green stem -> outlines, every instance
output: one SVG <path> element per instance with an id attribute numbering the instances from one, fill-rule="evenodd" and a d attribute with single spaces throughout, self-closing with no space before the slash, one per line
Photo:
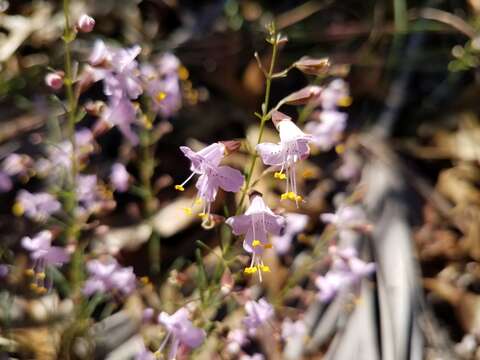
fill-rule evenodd
<path id="1" fill-rule="evenodd" d="M 403 33 L 407 31 L 408 26 L 407 7 L 406 0 L 394 0 L 394 17 L 395 31 L 397 32 L 401 32 Z"/>
<path id="2" fill-rule="evenodd" d="M 270 98 L 271 86 L 276 59 L 277 55 L 278 45 L 278 36 L 275 34 L 273 34 L 272 39 L 273 39 L 272 48 L 272 56 L 268 73 L 266 75 L 266 87 L 264 101 L 262 105 L 262 114 L 260 123 L 259 132 L 256 144 L 260 143 L 263 136 L 265 125 L 269 118 L 268 116 L 269 112 L 268 110 Z M 242 210 L 243 206 L 246 196 L 249 191 L 252 177 L 255 167 L 258 156 L 256 150 L 252 156 L 251 163 L 246 176 L 246 181 L 245 185 L 239 204 L 237 208 L 236 215 L 238 215 Z"/>

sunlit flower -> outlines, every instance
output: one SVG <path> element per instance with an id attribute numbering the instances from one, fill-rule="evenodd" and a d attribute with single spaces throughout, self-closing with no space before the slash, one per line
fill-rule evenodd
<path id="1" fill-rule="evenodd" d="M 153 110 L 165 118 L 170 117 L 176 113 L 181 106 L 182 97 L 178 72 L 180 66 L 180 62 L 176 56 L 170 53 L 166 53 L 160 57 L 153 64 L 146 64 L 142 66 L 142 73 L 145 83 L 145 92 L 149 95 L 152 102 Z"/>
<path id="2" fill-rule="evenodd" d="M 262 256 L 265 250 L 272 247 L 271 243 L 268 239 L 268 234 L 279 236 L 286 222 L 282 216 L 274 214 L 270 208 L 264 203 L 261 193 L 255 192 L 250 197 L 250 205 L 244 214 L 228 218 L 225 222 L 232 228 L 232 232 L 236 235 L 244 235 L 243 246 L 246 251 L 252 254 L 251 262 L 249 267 L 245 268 L 244 273 L 251 274 L 258 272 L 261 282 L 262 278 L 262 272 L 269 272 L 270 268 L 263 263 Z"/>
<path id="3" fill-rule="evenodd" d="M 287 179 L 286 192 L 281 196 L 282 200 L 287 199 L 293 200 L 297 203 L 303 199 L 297 193 L 297 184 L 296 179 L 295 164 L 299 161 L 308 157 L 310 153 L 308 143 L 312 141 L 312 136 L 303 132 L 292 122 L 290 117 L 276 110 L 272 115 L 272 119 L 279 133 L 280 139 L 280 143 L 276 144 L 272 143 L 261 143 L 256 146 L 257 151 L 261 157 L 264 164 L 266 165 L 279 167 L 280 171 L 275 173 L 275 177 L 279 179 Z"/>
<path id="4" fill-rule="evenodd" d="M 82 292 L 83 290 L 84 295 L 89 296 L 95 293 L 104 293 L 112 291 L 116 291 L 126 295 L 130 294 L 136 287 L 136 278 L 132 267 L 121 267 L 118 263 L 115 258 L 111 258 L 107 261 L 93 260 L 88 261 L 86 266 L 89 277 L 85 283 Z"/>
<path id="5" fill-rule="evenodd" d="M 205 330 L 195 327 L 189 319 L 189 314 L 187 308 L 181 308 L 171 315 L 170 315 L 165 312 L 159 313 L 158 322 L 165 326 L 168 332 L 160 348 L 157 352 L 161 352 L 170 338 L 170 349 L 168 357 L 169 360 L 175 359 L 180 345 L 184 345 L 190 348 L 195 348 L 199 346 L 204 342 L 206 335 Z"/>
<path id="6" fill-rule="evenodd" d="M 25 214 L 29 218 L 39 222 L 44 222 L 53 214 L 61 210 L 61 204 L 55 197 L 50 194 L 45 192 L 31 193 L 23 189 L 17 194 L 16 203 L 14 206 L 14 214 L 19 215 Z"/>
<path id="7" fill-rule="evenodd" d="M 221 166 L 220 163 L 225 155 L 225 145 L 221 143 L 214 143 L 201 150 L 196 152 L 185 146 L 180 147 L 181 150 L 191 163 L 190 169 L 192 173 L 182 184 L 174 186 L 177 190 L 184 191 L 184 186 L 194 175 L 200 175 L 195 186 L 198 190 L 198 199 L 203 202 L 203 210 L 201 216 L 208 219 L 211 211 L 211 204 L 215 199 L 219 188 L 229 192 L 238 192 L 244 182 L 244 178 L 241 172 L 228 166 Z"/>
<path id="8" fill-rule="evenodd" d="M 252 300 L 247 302 L 245 306 L 246 315 L 243 321 L 245 326 L 247 330 L 250 335 L 254 335 L 257 329 L 262 326 L 268 323 L 268 322 L 274 315 L 274 311 L 273 306 L 269 303 L 263 298 L 259 299 L 261 300 L 256 301 Z"/>
<path id="9" fill-rule="evenodd" d="M 111 169 L 110 178 L 110 182 L 115 190 L 119 192 L 124 192 L 128 190 L 130 178 L 130 175 L 124 165 L 120 163 L 114 163 Z"/>
<path id="10" fill-rule="evenodd" d="M 307 225 L 309 218 L 307 215 L 296 213 L 288 213 L 284 215 L 285 219 L 285 227 L 281 235 L 272 237 L 272 242 L 275 249 L 277 253 L 282 255 L 288 252 L 291 246 L 291 242 L 295 236 L 304 230 Z"/>

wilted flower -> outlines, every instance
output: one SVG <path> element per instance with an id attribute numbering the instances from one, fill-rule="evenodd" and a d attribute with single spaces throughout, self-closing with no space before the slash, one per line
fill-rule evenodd
<path id="1" fill-rule="evenodd" d="M 249 341 L 246 332 L 242 329 L 233 329 L 235 330 L 230 330 L 227 336 L 227 345 L 226 349 L 229 353 L 234 355 L 238 353 L 241 349 L 242 346 L 246 345 Z"/>
<path id="2" fill-rule="evenodd" d="M 130 175 L 124 165 L 120 163 L 115 163 L 112 167 L 110 177 L 110 182 L 115 190 L 119 192 L 124 192 L 128 190 L 129 185 Z"/>
<path id="3" fill-rule="evenodd" d="M 107 261 L 91 260 L 87 262 L 86 266 L 89 277 L 85 283 L 82 292 L 83 290 L 84 295 L 89 296 L 95 293 L 104 293 L 112 291 L 118 291 L 125 295 L 129 294 L 136 288 L 136 278 L 132 267 L 121 267 L 118 263 L 115 258 L 109 258 Z"/>
<path id="4" fill-rule="evenodd" d="M 161 352 L 170 338 L 170 349 L 168 357 L 169 360 L 175 359 L 179 346 L 184 345 L 190 348 L 196 348 L 202 344 L 206 336 L 205 330 L 195 327 L 189 319 L 189 314 L 187 308 L 181 308 L 171 315 L 170 315 L 165 312 L 159 313 L 158 322 L 165 326 L 168 332 L 164 341 L 158 352 Z"/>
<path id="5" fill-rule="evenodd" d="M 226 149 L 224 143 L 214 143 L 201 150 L 198 153 L 185 146 L 180 147 L 181 150 L 191 163 L 190 169 L 192 173 L 182 184 L 174 186 L 177 190 L 184 191 L 184 185 L 195 175 L 200 175 L 196 185 L 198 192 L 198 197 L 203 203 L 203 210 L 200 216 L 209 219 L 211 210 L 211 204 L 215 199 L 219 188 L 229 192 L 238 192 L 244 181 L 244 177 L 239 171 L 228 166 L 220 166 L 221 161 L 225 155 Z"/>
<path id="6" fill-rule="evenodd" d="M 347 114 L 336 110 L 325 110 L 323 111 L 317 111 L 312 114 L 312 118 L 317 119 L 309 122 L 305 125 L 305 130 L 312 135 L 312 142 L 323 151 L 330 149 L 339 142 L 346 127 L 347 118 Z"/>
<path id="7" fill-rule="evenodd" d="M 301 337 L 305 336 L 307 332 L 307 328 L 304 321 L 302 320 L 298 320 L 294 322 L 289 318 L 287 318 L 283 321 L 282 326 L 282 330 L 281 335 L 284 340 L 291 338 Z"/>
<path id="8" fill-rule="evenodd" d="M 274 315 L 274 310 L 272 305 L 267 302 L 264 298 L 259 299 L 261 300 L 256 301 L 252 300 L 247 302 L 245 305 L 245 310 L 247 314 L 244 320 L 244 324 L 248 331 L 250 335 L 254 335 L 257 329 L 267 323 Z"/>
<path id="9" fill-rule="evenodd" d="M 283 231 L 281 235 L 272 237 L 272 242 L 277 253 L 282 255 L 286 253 L 290 249 L 291 243 L 294 237 L 305 229 L 309 219 L 307 215 L 296 213 L 288 213 L 284 215 L 285 221 L 285 226 Z"/>
<path id="10" fill-rule="evenodd" d="M 292 93 L 280 101 L 281 104 L 296 105 L 303 105 L 307 104 L 311 102 L 317 102 L 320 96 L 322 89 L 320 86 L 313 85 L 309 85 L 297 91 Z"/>
<path id="11" fill-rule="evenodd" d="M 329 58 L 323 58 L 319 59 L 307 57 L 303 57 L 294 63 L 294 66 L 301 71 L 307 74 L 314 75 L 318 75 L 325 74 L 328 70 L 330 66 Z"/>
<path id="12" fill-rule="evenodd" d="M 287 183 L 286 187 L 286 191 L 281 197 L 282 199 L 289 199 L 293 200 L 297 203 L 303 199 L 297 193 L 297 188 L 295 168 L 295 164 L 299 161 L 308 157 L 310 153 L 308 143 L 312 140 L 312 136 L 303 132 L 292 122 L 290 117 L 276 110 L 272 115 L 272 119 L 279 133 L 280 139 L 280 144 L 266 143 L 261 143 L 255 146 L 265 165 L 275 166 L 280 167 L 280 171 L 275 173 L 275 178 L 282 179 L 286 179 Z"/>
<path id="13" fill-rule="evenodd" d="M 29 218 L 41 222 L 45 221 L 53 214 L 57 212 L 61 209 L 61 204 L 51 194 L 44 192 L 36 193 L 34 194 L 22 189 L 17 195 L 16 202 L 14 206 L 14 213 L 17 215 L 25 214 Z"/>
<path id="14" fill-rule="evenodd" d="M 81 15 L 77 22 L 76 27 L 78 31 L 82 32 L 87 33 L 92 31 L 95 25 L 95 20 L 87 14 L 82 14 L 84 15 Z"/>
<path id="15" fill-rule="evenodd" d="M 225 222 L 232 228 L 232 232 L 236 235 L 245 235 L 243 242 L 243 246 L 246 251 L 252 254 L 250 266 L 245 268 L 244 272 L 248 274 L 252 274 L 258 271 L 261 282 L 262 278 L 261 273 L 270 271 L 270 268 L 263 263 L 262 256 L 264 250 L 273 247 L 268 238 L 268 233 L 279 236 L 286 222 L 282 216 L 274 214 L 270 208 L 264 203 L 261 193 L 255 192 L 250 197 L 250 205 L 244 214 L 228 218 Z"/>
<path id="16" fill-rule="evenodd" d="M 56 72 L 51 72 L 46 75 L 45 78 L 45 84 L 51 88 L 55 90 L 59 89 L 63 86 L 64 82 L 64 73 L 61 71 L 54 71 Z"/>

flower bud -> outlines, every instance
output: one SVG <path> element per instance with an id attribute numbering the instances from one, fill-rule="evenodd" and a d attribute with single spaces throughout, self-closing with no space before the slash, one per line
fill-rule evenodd
<path id="1" fill-rule="evenodd" d="M 289 95 L 282 100 L 281 101 L 282 103 L 290 105 L 304 105 L 308 103 L 319 96 L 322 90 L 321 86 L 309 85 Z"/>
<path id="2" fill-rule="evenodd" d="M 276 110 L 272 112 L 272 121 L 275 127 L 278 129 L 278 126 L 280 122 L 286 120 L 291 121 L 291 117 L 279 111 Z"/>
<path id="3" fill-rule="evenodd" d="M 227 141 L 221 141 L 221 142 L 225 147 L 225 152 L 227 155 L 232 153 L 238 150 L 241 146 L 241 142 L 237 140 L 229 140 Z"/>
<path id="4" fill-rule="evenodd" d="M 64 81 L 64 73 L 61 71 L 54 71 L 56 72 L 51 72 L 46 75 L 45 77 L 45 81 L 46 85 L 55 90 L 59 90 L 63 85 Z"/>
<path id="5" fill-rule="evenodd" d="M 328 58 L 316 59 L 314 58 L 304 57 L 293 64 L 299 70 L 306 74 L 314 75 L 318 75 L 325 74 L 328 70 L 330 66 L 330 62 L 329 62 Z"/>
<path id="6" fill-rule="evenodd" d="M 81 15 L 77 22 L 76 27 L 79 32 L 82 32 L 87 33 L 92 31 L 95 25 L 95 20 L 87 14 L 82 14 L 84 15 Z"/>

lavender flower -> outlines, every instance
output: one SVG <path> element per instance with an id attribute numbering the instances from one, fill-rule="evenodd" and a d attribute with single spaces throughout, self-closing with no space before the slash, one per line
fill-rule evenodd
<path id="1" fill-rule="evenodd" d="M 295 168 L 295 164 L 299 161 L 308 157 L 310 152 L 308 144 L 312 140 L 312 136 L 304 133 L 292 122 L 290 117 L 276 110 L 272 115 L 272 119 L 279 133 L 280 139 L 280 144 L 266 143 L 259 143 L 256 148 L 261 157 L 264 164 L 272 166 L 280 167 L 280 171 L 275 173 L 275 178 L 287 180 L 286 191 L 281 197 L 282 200 L 289 199 L 295 201 L 298 207 L 298 203 L 303 198 L 297 194 L 297 188 Z"/>
<path id="2" fill-rule="evenodd" d="M 295 236 L 304 230 L 307 225 L 309 218 L 307 215 L 295 213 L 288 213 L 284 215 L 285 221 L 285 227 L 281 235 L 272 237 L 272 242 L 277 253 L 282 255 L 288 252 L 291 246 L 291 242 Z"/>
<path id="3" fill-rule="evenodd" d="M 23 189 L 17 194 L 16 203 L 14 206 L 14 213 L 18 215 L 25 214 L 29 218 L 39 222 L 44 222 L 53 214 L 57 212 L 61 209 L 61 204 L 50 194 L 43 192 L 33 194 Z"/>
<path id="4" fill-rule="evenodd" d="M 224 156 L 226 148 L 224 144 L 220 143 L 215 143 L 210 145 L 198 152 L 194 152 L 189 148 L 185 146 L 180 147 L 181 150 L 191 163 L 190 169 L 192 173 L 182 184 L 174 186 L 177 190 L 184 191 L 184 186 L 194 175 L 200 175 L 196 184 L 198 191 L 198 197 L 203 203 L 203 210 L 200 216 L 208 219 L 210 216 L 212 202 L 214 201 L 219 188 L 229 192 L 238 192 L 244 181 L 244 177 L 239 171 L 228 166 L 220 166 L 220 163 Z"/>
<path id="5" fill-rule="evenodd" d="M 24 176 L 28 174 L 28 171 L 33 162 L 31 158 L 26 155 L 22 155 L 14 153 L 10 153 L 3 161 L 2 164 L 2 168 L 3 172 L 10 176 Z"/>
<path id="6" fill-rule="evenodd" d="M 327 213 L 321 214 L 320 218 L 324 222 L 333 224 L 339 231 L 352 230 L 358 230 L 365 229 L 369 225 L 367 221 L 366 216 L 363 210 L 360 206 L 356 205 L 341 205 L 335 213 Z"/>
<path id="7" fill-rule="evenodd" d="M 244 354 L 240 357 L 240 360 L 265 360 L 265 356 L 259 353 L 256 353 L 252 355 Z"/>
<path id="8" fill-rule="evenodd" d="M 196 348 L 202 344 L 206 336 L 205 330 L 195 327 L 189 319 L 189 314 L 187 308 L 181 308 L 171 315 L 164 312 L 160 313 L 158 320 L 160 323 L 166 327 L 168 333 L 163 343 L 158 351 L 162 351 L 167 342 L 171 338 L 170 350 L 169 352 L 168 359 L 175 359 L 179 347 L 183 344 L 190 348 Z"/>
<path id="9" fill-rule="evenodd" d="M 318 276 L 314 282 L 319 290 L 317 297 L 323 302 L 330 302 L 342 289 L 347 289 L 353 286 L 358 286 L 362 278 L 367 277 L 375 271 L 375 263 L 367 263 L 357 257 L 357 252 L 354 248 L 350 247 L 341 250 L 334 246 L 329 248 L 329 252 L 332 258 L 332 265 L 330 270 L 323 276 Z"/>
<path id="10" fill-rule="evenodd" d="M 320 95 L 320 102 L 324 110 L 333 110 L 337 108 L 337 106 L 349 106 L 351 102 L 348 85 L 344 80 L 340 79 L 335 79 L 326 86 L 323 90 Z"/>
<path id="11" fill-rule="evenodd" d="M 229 331 L 229 332 L 227 336 L 227 345 L 226 349 L 230 354 L 234 355 L 238 353 L 241 349 L 242 346 L 246 345 L 249 341 L 246 332 L 242 329 L 236 329 Z"/>
<path id="12" fill-rule="evenodd" d="M 247 330 L 250 335 L 254 335 L 257 329 L 267 323 L 274 315 L 274 310 L 272 305 L 267 302 L 264 298 L 259 299 L 261 300 L 256 301 L 252 300 L 247 302 L 245 305 L 245 310 L 247 314 L 243 321 L 245 326 Z"/>
<path id="13" fill-rule="evenodd" d="M 33 238 L 27 237 L 23 237 L 21 241 L 22 247 L 30 252 L 30 257 L 33 262 L 33 269 L 44 277 L 44 271 L 47 266 L 60 266 L 69 261 L 70 257 L 66 250 L 61 247 L 51 246 L 52 238 L 52 233 L 46 229 L 37 234 Z"/>
<path id="14" fill-rule="evenodd" d="M 287 339 L 292 338 L 301 337 L 305 336 L 307 332 L 307 328 L 304 321 L 300 320 L 293 322 L 291 319 L 287 318 L 283 321 L 282 326 L 282 331 L 281 333 L 282 339 L 286 341 Z"/>
<path id="15" fill-rule="evenodd" d="M 94 81 L 104 80 L 104 92 L 108 97 L 108 106 L 104 111 L 102 115 L 103 120 L 112 125 L 117 126 L 124 136 L 135 146 L 138 142 L 138 136 L 132 131 L 131 127 L 136 121 L 136 109 L 130 100 L 137 99 L 143 92 L 138 64 L 135 58 L 140 54 L 141 49 L 138 45 L 127 49 L 116 49 L 107 47 L 103 41 L 98 40 L 95 44 L 91 55 L 89 61 L 92 66 L 89 70 Z"/>
<path id="16" fill-rule="evenodd" d="M 124 295 L 128 295 L 136 288 L 136 278 L 132 267 L 121 267 L 118 263 L 115 258 L 111 258 L 107 261 L 93 260 L 88 261 L 86 266 L 89 277 L 85 283 L 82 292 L 83 290 L 84 295 L 89 296 L 95 293 L 105 293 L 111 291 L 116 291 L 121 293 Z"/>
<path id="17" fill-rule="evenodd" d="M 145 90 L 152 100 L 153 109 L 164 118 L 170 117 L 176 113 L 181 106 L 181 91 L 178 73 L 180 62 L 177 57 L 170 53 L 166 53 L 157 60 L 154 65 L 146 64 L 142 66 L 142 73 L 145 83 Z"/>
<path id="18" fill-rule="evenodd" d="M 100 187 L 97 181 L 97 175 L 78 175 L 76 182 L 76 193 L 78 204 L 78 206 L 76 210 L 79 215 L 87 215 L 99 212 L 104 206 L 108 201 L 106 192 L 102 192 Z"/>
<path id="19" fill-rule="evenodd" d="M 49 148 L 49 152 L 48 159 L 50 163 L 50 169 L 43 169 L 43 171 L 49 171 L 57 172 L 70 169 L 72 164 L 72 145 L 70 141 L 64 141 Z M 84 158 L 88 157 L 94 151 L 94 138 L 92 132 L 87 128 L 83 128 L 76 131 L 75 136 L 77 162 Z"/>
<path id="20" fill-rule="evenodd" d="M 13 185 L 13 183 L 11 179 L 5 172 L 1 171 L 0 172 L 0 193 L 3 193 L 8 192 L 12 189 Z"/>
<path id="21" fill-rule="evenodd" d="M 308 132 L 312 135 L 312 142 L 320 149 L 324 151 L 329 150 L 338 143 L 346 127 L 347 118 L 347 114 L 336 110 L 325 110 L 323 111 L 317 111 L 312 114 L 312 118 L 316 121 L 311 121 L 306 124 L 305 129 Z"/>
<path id="22" fill-rule="evenodd" d="M 128 190 L 129 185 L 130 175 L 124 165 L 120 163 L 115 163 L 112 167 L 110 177 L 110 182 L 115 190 L 119 192 L 124 192 Z"/>
<path id="23" fill-rule="evenodd" d="M 269 267 L 264 265 L 262 258 L 264 250 L 272 247 L 267 237 L 268 233 L 279 236 L 286 222 L 282 216 L 274 214 L 271 210 L 265 203 L 260 193 L 254 192 L 250 198 L 250 205 L 244 215 L 235 216 L 227 219 L 226 222 L 231 228 L 235 235 L 245 235 L 243 243 L 243 247 L 247 252 L 252 253 L 252 257 L 250 266 L 245 268 L 244 272 L 247 274 L 252 274 L 258 271 L 261 282 L 262 278 L 261 273 L 270 271 Z"/>

